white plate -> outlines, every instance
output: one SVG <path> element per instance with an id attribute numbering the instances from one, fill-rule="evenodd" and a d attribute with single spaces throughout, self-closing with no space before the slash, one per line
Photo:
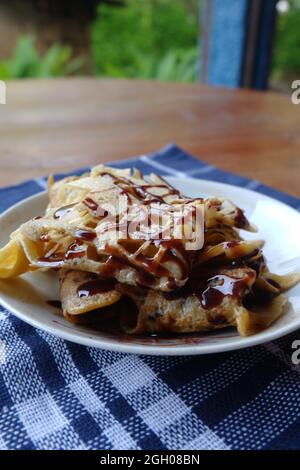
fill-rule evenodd
<path id="1" fill-rule="evenodd" d="M 57 273 L 47 273 L 35 272 L 26 274 L 12 281 L 0 281 L 0 302 L 4 307 L 29 324 L 70 341 L 94 347 L 130 353 L 166 355 L 188 355 L 213 353 L 243 348 L 266 342 L 287 334 L 300 327 L 300 285 L 292 289 L 288 294 L 291 305 L 288 312 L 267 330 L 251 337 L 241 338 L 233 329 L 205 334 L 197 334 L 166 338 L 116 336 L 93 330 L 86 327 L 74 325 L 68 322 L 53 308 L 45 303 L 51 299 L 58 299 L 58 288 Z M 267 240 L 264 250 L 271 270 L 277 273 L 288 272 L 290 260 L 300 255 L 299 235 L 300 231 L 300 214 L 288 206 L 270 198 L 246 189 L 224 184 L 194 179 L 169 177 L 168 180 L 179 189 L 190 196 L 212 195 L 230 198 L 245 210 L 251 221 L 259 227 L 259 234 L 242 233 L 245 238 L 261 238 Z M 10 233 L 26 220 L 43 213 L 47 203 L 47 193 L 41 193 L 23 201 L 6 211 L 0 218 L 0 247 L 8 241 Z"/>

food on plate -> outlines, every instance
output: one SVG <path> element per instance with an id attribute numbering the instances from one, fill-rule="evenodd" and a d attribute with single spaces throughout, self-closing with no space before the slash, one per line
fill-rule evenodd
<path id="1" fill-rule="evenodd" d="M 256 228 L 248 220 L 242 210 L 229 200 L 215 197 L 188 198 L 161 177 L 152 173 L 146 180 L 139 170 L 118 170 L 100 165 L 79 177 L 68 177 L 56 182 L 49 177 L 49 203 L 45 213 L 23 224 L 12 234 L 9 243 L 0 250 L 0 279 L 10 279 L 29 271 L 56 270 L 60 287 L 60 298 L 64 317 L 73 323 L 98 325 L 112 322 L 128 334 L 179 333 L 203 332 L 233 326 L 243 336 L 254 334 L 268 327 L 285 312 L 288 300 L 282 293 L 300 281 L 299 273 L 281 276 L 269 272 L 263 253 L 264 242 L 260 240 L 244 240 L 239 230 L 255 232 Z"/>

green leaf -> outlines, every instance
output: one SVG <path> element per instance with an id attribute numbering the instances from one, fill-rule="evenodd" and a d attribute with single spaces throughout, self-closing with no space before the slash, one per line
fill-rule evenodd
<path id="1" fill-rule="evenodd" d="M 34 46 L 35 40 L 34 36 L 25 36 L 20 38 L 14 51 L 12 58 L 6 61 L 7 66 L 9 70 L 10 76 L 13 78 L 25 78 L 30 77 L 35 75 L 38 67 L 39 57 L 37 51 Z"/>
<path id="2" fill-rule="evenodd" d="M 273 62 L 273 69 L 276 75 L 285 75 L 287 76 L 292 74 L 297 75 L 300 73 L 300 30 L 299 26 L 300 18 L 300 13 L 299 4 L 287 12 L 279 16 L 278 21 Z"/>
<path id="3" fill-rule="evenodd" d="M 127 0 L 125 7 L 114 7 L 101 3 L 98 8 L 97 16 L 91 27 L 91 50 L 96 73 L 102 75 L 110 75 L 117 72 L 119 76 L 139 78 L 156 78 L 164 80 L 178 80 L 177 63 L 179 59 L 175 51 L 182 50 L 188 51 L 197 46 L 199 30 L 198 12 L 199 0 L 193 0 L 135 0 Z M 191 78 L 191 69 L 187 77 Z"/>
<path id="4" fill-rule="evenodd" d="M 0 80 L 7 80 L 11 78 L 9 70 L 5 62 L 1 62 L 3 63 L 0 63 Z"/>
<path id="5" fill-rule="evenodd" d="M 48 49 L 44 55 L 40 55 L 37 50 L 35 44 L 35 38 L 32 36 L 25 36 L 20 38 L 12 57 L 9 59 L 0 63 L 0 74 L 7 79 L 33 77 L 44 78 L 68 75 L 77 72 L 82 67 L 84 60 L 79 57 L 72 60 L 72 50 L 70 46 L 62 45 L 56 42 Z"/>
<path id="6" fill-rule="evenodd" d="M 155 79 L 162 80 L 166 81 L 169 80 L 174 80 L 176 76 L 176 70 L 178 57 L 176 51 L 172 51 L 168 53 L 158 62 L 157 67 Z"/>

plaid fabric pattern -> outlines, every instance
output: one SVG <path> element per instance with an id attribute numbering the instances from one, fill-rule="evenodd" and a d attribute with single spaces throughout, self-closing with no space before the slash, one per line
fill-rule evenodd
<path id="1" fill-rule="evenodd" d="M 291 359 L 291 342 L 300 337 L 300 332 L 285 337 L 268 344 L 238 351 L 206 356 L 179 357 L 140 356 L 123 354 L 85 347 L 59 339 L 26 324 L 0 307 L 0 449 L 172 449 L 300 449 L 300 366 L 293 366 Z M 195 159 L 176 146 L 171 145 L 156 153 L 110 165 L 119 168 L 134 166 L 146 173 L 154 171 L 163 175 L 187 176 L 224 182 L 253 189 L 281 200 L 300 210 L 300 201 L 254 181 L 222 171 Z M 18 201 L 45 188 L 45 179 L 38 179 L 0 190 L 0 211 L 4 210 Z"/>

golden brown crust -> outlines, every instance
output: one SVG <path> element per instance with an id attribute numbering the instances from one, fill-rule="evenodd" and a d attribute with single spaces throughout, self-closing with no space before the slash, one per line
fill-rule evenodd
<path id="1" fill-rule="evenodd" d="M 100 165 L 80 177 L 68 177 L 56 183 L 49 177 L 49 205 L 44 215 L 28 221 L 12 234 L 10 243 L 0 250 L 0 278 L 11 278 L 29 270 L 42 269 L 60 269 L 60 293 L 64 316 L 74 323 L 89 323 L 96 318 L 108 319 L 119 317 L 125 331 L 132 334 L 170 332 L 183 333 L 207 331 L 234 325 L 242 336 L 257 333 L 271 324 L 284 313 L 288 301 L 280 294 L 300 281 L 300 274 L 281 276 L 269 272 L 262 250 L 264 242 L 260 240 L 244 241 L 240 235 L 239 229 L 255 231 L 242 210 L 229 200 L 215 197 L 190 199 L 186 197 L 159 176 L 151 175 L 147 181 L 138 170 L 118 170 Z M 201 228 L 201 242 L 193 249 L 187 248 L 195 228 L 195 220 L 191 216 L 181 225 L 178 221 L 178 209 L 202 209 Z M 159 216 L 149 224 L 149 214 L 144 209 L 154 206 L 157 215 L 163 206 L 169 215 L 168 223 Z M 138 222 L 138 228 L 128 231 L 131 220 L 127 218 L 128 204 L 133 211 L 133 220 Z M 171 239 L 164 237 L 167 229 L 173 228 Z M 120 197 L 127 199 L 126 211 L 120 202 Z M 130 298 L 134 302 L 133 306 L 127 303 Z"/>
<path id="2" fill-rule="evenodd" d="M 72 315 L 79 315 L 101 308 L 106 307 L 115 303 L 121 298 L 121 293 L 114 288 L 101 292 L 91 295 L 80 297 L 78 294 L 78 289 L 82 286 L 86 285 L 86 283 L 95 281 L 95 276 L 91 273 L 80 271 L 76 271 L 74 270 L 70 271 L 60 270 L 60 295 L 62 306 L 63 314 L 68 317 Z"/>
<path id="3" fill-rule="evenodd" d="M 139 313 L 134 326 L 123 325 L 126 332 L 131 334 L 169 332 L 185 333 L 206 331 L 223 328 L 236 325 L 238 316 L 239 317 L 243 309 L 242 302 L 243 296 L 247 293 L 254 283 L 256 276 L 254 271 L 249 268 L 240 269 L 220 270 L 216 273 L 220 276 L 231 276 L 227 278 L 240 282 L 240 289 L 238 295 L 232 295 L 231 289 L 222 299 L 217 305 L 206 308 L 201 300 L 201 292 L 205 292 L 209 285 L 208 283 L 199 290 L 199 296 L 194 293 L 178 294 L 177 298 L 173 299 L 161 292 L 152 290 L 145 292 L 134 288 L 130 288 L 123 286 L 118 286 L 119 290 L 133 299 L 137 306 Z M 214 290 L 214 286 L 210 289 Z"/>

